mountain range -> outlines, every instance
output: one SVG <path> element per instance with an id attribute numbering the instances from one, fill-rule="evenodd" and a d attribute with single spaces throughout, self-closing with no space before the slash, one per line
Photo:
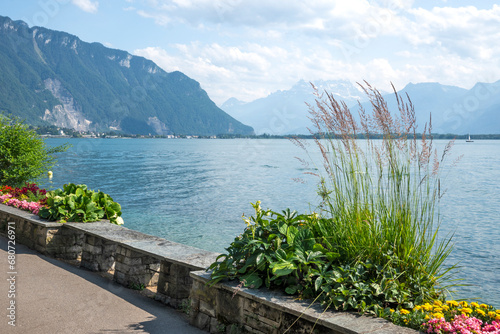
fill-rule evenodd
<path id="1" fill-rule="evenodd" d="M 414 107 L 419 131 L 423 131 L 432 115 L 432 129 L 433 133 L 450 134 L 500 134 L 500 81 L 492 83 L 478 83 L 470 89 L 444 85 L 437 83 L 425 83 L 409 84 L 397 93 L 404 98 L 408 95 Z M 308 104 L 314 104 L 316 98 L 311 83 L 317 88 L 319 93 L 326 91 L 332 94 L 337 100 L 344 101 L 356 116 L 359 101 L 366 110 L 370 110 L 371 106 L 360 86 L 345 80 L 317 81 L 310 83 L 301 80 L 288 90 L 281 90 L 273 93 L 266 97 L 249 102 L 244 102 L 231 98 L 222 104 L 221 108 L 238 120 L 253 127 L 258 135 L 265 133 L 275 135 L 300 134 L 309 134 L 308 128 L 312 128 L 312 124 L 309 119 Z M 397 104 L 394 93 L 380 92 L 388 104 L 389 110 L 397 111 Z"/>
<path id="2" fill-rule="evenodd" d="M 40 27 L 29 27 L 24 21 L 14 21 L 7 17 L 0 16 L 0 111 L 20 117 L 33 125 L 52 125 L 86 131 L 120 131 L 133 134 L 183 134 L 187 135 L 252 134 L 253 129 L 236 120 L 216 106 L 197 82 L 178 71 L 167 73 L 150 60 L 132 55 L 125 51 L 108 48 L 99 43 L 86 43 L 73 35 Z"/>

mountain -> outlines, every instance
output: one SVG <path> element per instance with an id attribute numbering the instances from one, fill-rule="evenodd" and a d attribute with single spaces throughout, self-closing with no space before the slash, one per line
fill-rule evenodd
<path id="1" fill-rule="evenodd" d="M 70 34 L 39 27 L 30 27 L 22 21 L 13 21 L 9 18 L 0 16 L 0 111 L 21 117 L 34 125 L 54 125 L 81 130 L 107 131 L 116 130 L 134 134 L 174 134 L 211 135 L 231 133 L 252 134 L 254 129 L 239 122 L 218 108 L 196 81 L 179 72 L 166 73 L 153 62 L 142 57 L 134 56 L 124 51 L 107 48 L 98 43 L 87 43 Z"/>
<path id="2" fill-rule="evenodd" d="M 423 131 L 432 114 L 432 129 L 433 133 L 468 134 L 500 134 L 500 81 L 493 83 L 478 83 L 469 90 L 462 88 L 434 83 L 427 83 L 409 84 L 398 93 L 402 96 L 408 94 L 414 106 L 419 131 Z M 396 103 L 393 94 L 384 96 L 390 109 L 395 110 Z"/>
<path id="3" fill-rule="evenodd" d="M 478 83 L 472 88 L 468 90 L 463 88 L 435 83 L 410 83 L 397 93 L 404 97 L 409 96 L 414 106 L 419 131 L 423 131 L 432 114 L 432 129 L 433 133 L 452 134 L 500 134 L 500 81 L 493 83 Z M 300 81 L 289 90 L 275 92 L 264 98 L 245 103 L 232 98 L 225 102 L 221 108 L 237 119 L 254 127 L 256 133 L 282 134 L 309 134 L 307 128 L 313 126 L 308 117 L 308 109 L 305 102 L 310 104 L 314 102 L 314 96 L 310 84 Z M 331 93 L 339 100 L 343 100 L 356 116 L 358 108 L 358 98 L 366 110 L 371 110 L 371 106 L 362 90 L 348 81 L 318 81 L 314 83 L 321 92 L 325 90 Z M 390 110 L 397 112 L 397 103 L 393 93 L 387 93 L 381 92 Z"/>
<path id="4" fill-rule="evenodd" d="M 221 108 L 229 114 L 240 121 L 253 127 L 258 135 L 265 133 L 274 135 L 297 134 L 309 134 L 308 128 L 312 125 L 309 119 L 309 113 L 306 103 L 313 104 L 315 98 L 313 89 L 310 83 L 301 80 L 294 85 L 290 90 L 282 90 L 275 92 L 264 98 L 259 99 L 246 103 L 233 98 L 228 100 L 222 104 Z M 355 104 L 358 99 L 366 100 L 363 93 L 358 86 L 353 85 L 351 82 L 342 80 L 330 81 L 326 81 L 318 80 L 313 82 L 319 92 L 327 91 L 332 93 L 340 99 L 345 101 L 349 105 Z"/>

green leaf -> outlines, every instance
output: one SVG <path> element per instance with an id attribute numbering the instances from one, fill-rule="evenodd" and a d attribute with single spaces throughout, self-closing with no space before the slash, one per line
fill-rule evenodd
<path id="1" fill-rule="evenodd" d="M 319 244 L 320 243 L 315 243 L 313 247 L 313 251 L 318 252 L 320 252 L 325 253 L 326 251 L 326 250 L 323 245 Z"/>
<path id="2" fill-rule="evenodd" d="M 283 235 L 287 235 L 288 225 L 284 222 L 279 222 L 278 225 L 278 231 Z"/>
<path id="3" fill-rule="evenodd" d="M 316 278 L 315 283 L 315 289 L 316 291 L 320 291 L 321 285 L 323 281 L 323 278 L 320 276 Z"/>
<path id="4" fill-rule="evenodd" d="M 258 255 L 256 259 L 256 265 L 258 266 L 265 261 L 265 257 L 263 253 L 262 253 Z"/>
<path id="5" fill-rule="evenodd" d="M 329 261 L 333 261 L 339 258 L 341 254 L 332 252 L 328 252 L 325 254 L 327 258 Z"/>
<path id="6" fill-rule="evenodd" d="M 293 245 L 294 243 L 295 238 L 297 235 L 299 231 L 298 230 L 295 226 L 289 226 L 286 235 L 287 239 L 287 243 L 290 245 Z"/>
<path id="7" fill-rule="evenodd" d="M 286 252 L 282 249 L 278 249 L 275 253 L 277 259 L 281 261 L 285 261 L 287 260 L 287 256 Z"/>
<path id="8" fill-rule="evenodd" d="M 276 277 L 284 276 L 288 275 L 296 269 L 295 265 L 289 262 L 276 262 L 271 264 L 272 271 L 273 275 L 278 276 Z"/>
<path id="9" fill-rule="evenodd" d="M 262 279 L 261 279 L 257 273 L 252 273 L 242 277 L 242 279 L 245 283 L 244 284 L 245 287 L 248 287 L 254 289 L 258 289 L 263 283 Z"/>

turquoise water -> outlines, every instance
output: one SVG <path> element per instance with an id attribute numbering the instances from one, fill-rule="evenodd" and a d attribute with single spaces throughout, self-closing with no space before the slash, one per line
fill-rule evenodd
<path id="1" fill-rule="evenodd" d="M 288 207 L 302 213 L 314 210 L 318 200 L 315 189 L 317 178 L 304 172 L 314 172 L 313 168 L 301 164 L 295 157 L 307 158 L 302 150 L 287 140 L 261 140 L 239 139 L 232 140 L 162 139 L 46 139 L 49 146 L 68 142 L 74 146 L 69 151 L 60 155 L 58 165 L 53 169 L 54 178 L 46 187 L 59 187 L 68 182 L 87 184 L 89 188 L 106 192 L 122 205 L 123 217 L 128 228 L 208 250 L 221 252 L 246 227 L 240 216 L 254 213 L 250 203 L 261 199 L 263 207 L 279 211 Z M 457 142 L 453 149 L 454 156 L 463 155 L 461 161 L 446 173 L 442 186 L 448 190 L 441 202 L 442 234 L 454 233 L 455 246 L 448 263 L 460 262 L 462 283 L 472 285 L 460 288 L 460 297 L 477 299 L 500 307 L 500 193 L 500 141 L 476 141 L 472 143 Z M 437 141 L 437 146 L 443 148 L 447 141 Z"/>

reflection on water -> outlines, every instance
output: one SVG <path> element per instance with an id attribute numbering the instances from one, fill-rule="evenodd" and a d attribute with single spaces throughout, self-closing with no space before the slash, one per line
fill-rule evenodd
<path id="1" fill-rule="evenodd" d="M 68 182 L 87 184 L 90 189 L 99 189 L 109 194 L 122 205 L 126 227 L 197 247 L 220 252 L 244 229 L 241 214 L 252 215 L 251 203 L 261 199 L 263 206 L 278 211 L 289 207 L 300 212 L 313 211 L 318 200 L 315 187 L 316 178 L 303 172 L 314 171 L 315 165 L 303 166 L 295 157 L 306 158 L 303 152 L 287 140 L 196 140 L 110 139 L 48 139 L 47 144 L 56 145 L 69 141 L 74 147 L 60 156 L 58 165 L 54 169 L 54 178 L 46 187 L 59 187 Z M 500 307 L 500 184 L 500 141 L 476 141 L 472 143 L 457 142 L 452 152 L 457 156 L 463 154 L 462 161 L 445 173 L 444 185 L 449 189 L 441 201 L 442 235 L 454 234 L 455 248 L 449 259 L 449 264 L 460 262 L 463 283 L 475 285 L 460 289 L 461 295 L 470 298 L 476 297 Z M 438 140 L 437 146 L 442 149 L 447 142 Z M 293 182 L 300 177 L 304 182 Z"/>

